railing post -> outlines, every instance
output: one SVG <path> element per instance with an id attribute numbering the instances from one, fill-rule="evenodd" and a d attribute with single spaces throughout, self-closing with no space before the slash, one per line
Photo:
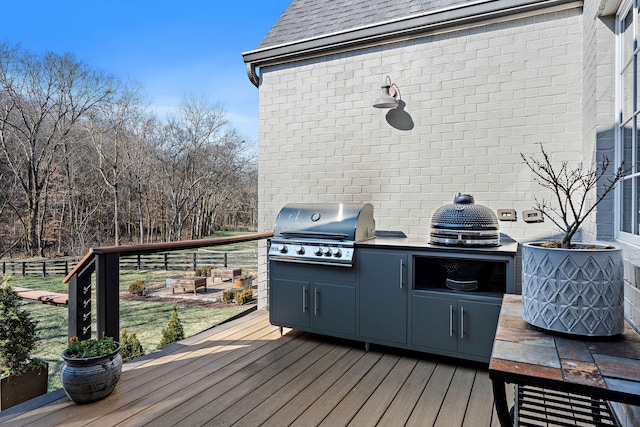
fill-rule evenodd
<path id="1" fill-rule="evenodd" d="M 227 268 L 228 266 L 228 253 L 226 252 L 224 252 L 224 268 Z"/>
<path id="2" fill-rule="evenodd" d="M 45 277 L 46 277 L 46 261 L 43 261 L 42 264 L 42 276 Z"/>
<path id="3" fill-rule="evenodd" d="M 193 271 L 195 272 L 197 269 L 197 252 L 194 252 L 193 255 Z"/>
<path id="4" fill-rule="evenodd" d="M 163 255 L 164 259 L 164 270 L 167 271 L 168 269 L 168 253 L 165 252 Z"/>
<path id="5" fill-rule="evenodd" d="M 26 275 L 26 262 L 22 262 L 22 276 L 25 277 Z"/>
<path id="6" fill-rule="evenodd" d="M 96 253 L 96 302 L 97 324 L 97 335 L 98 339 L 105 337 L 111 337 L 115 340 L 119 340 L 119 253 Z"/>
<path id="7" fill-rule="evenodd" d="M 137 257 L 137 269 L 138 271 L 142 269 L 141 254 L 138 254 Z"/>
<path id="8" fill-rule="evenodd" d="M 91 275 L 93 271 L 93 263 L 91 266 L 72 276 L 69 281 L 68 296 L 68 334 L 69 338 L 76 336 L 81 340 L 85 340 L 91 338 Z"/>

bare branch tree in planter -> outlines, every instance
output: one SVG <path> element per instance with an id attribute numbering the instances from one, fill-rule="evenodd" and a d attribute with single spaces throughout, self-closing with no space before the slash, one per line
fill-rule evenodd
<path id="1" fill-rule="evenodd" d="M 624 176 L 624 164 L 611 174 L 611 161 L 606 157 L 593 168 L 585 167 L 580 163 L 572 169 L 565 160 L 558 167 L 553 165 L 549 155 L 540 144 L 542 158 L 521 154 L 523 161 L 535 175 L 536 182 L 553 192 L 555 199 L 554 205 L 548 200 L 535 198 L 536 208 L 563 232 L 562 241 L 533 242 L 524 244 L 522 250 L 522 281 L 523 319 L 534 326 L 553 332 L 582 336 L 613 336 L 622 333 L 624 325 L 623 295 L 623 266 L 621 249 L 609 245 L 572 243 L 572 239 L 588 217 Z M 589 198 L 604 179 L 604 184 L 591 204 Z"/>
<path id="2" fill-rule="evenodd" d="M 592 205 L 588 206 L 588 196 L 606 175 L 611 165 L 611 161 L 605 156 L 596 168 L 585 168 L 581 162 L 575 168 L 571 169 L 566 161 L 561 162 L 560 168 L 556 170 L 551 162 L 549 155 L 540 143 L 542 159 L 520 153 L 523 161 L 536 176 L 536 180 L 542 187 L 552 190 L 558 207 L 553 207 L 548 200 L 535 197 L 536 207 L 544 216 L 548 218 L 564 233 L 560 248 L 570 248 L 572 239 L 587 218 L 594 210 L 615 187 L 616 183 L 624 177 L 624 164 L 620 165 L 615 173 L 609 177 Z M 551 247 L 558 247 L 550 243 Z"/>

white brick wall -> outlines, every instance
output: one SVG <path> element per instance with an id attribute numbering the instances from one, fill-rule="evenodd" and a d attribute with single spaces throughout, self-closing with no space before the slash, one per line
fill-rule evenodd
<path id="1" fill-rule="evenodd" d="M 582 61 L 581 14 L 577 9 L 433 36 L 423 39 L 263 69 L 260 91 L 260 230 L 271 230 L 276 213 L 287 202 L 372 202 L 378 229 L 399 229 L 410 235 L 428 240 L 430 216 L 436 208 L 451 201 L 457 192 L 469 192 L 481 203 L 493 209 L 513 208 L 520 212 L 532 208 L 534 196 L 544 195 L 522 163 L 520 153 L 536 152 L 541 141 L 556 160 L 581 158 Z M 406 112 L 415 126 L 410 130 L 396 130 L 385 119 L 388 110 L 374 109 L 372 105 L 386 74 L 399 86 Z M 548 236 L 555 231 L 550 223 L 526 224 L 520 219 L 517 223 L 501 223 L 502 231 L 518 239 L 529 240 Z"/>
<path id="2" fill-rule="evenodd" d="M 581 15 L 579 9 L 438 35 L 423 39 L 263 69 L 260 91 L 259 182 L 259 227 L 261 231 L 272 229 L 275 217 L 282 205 L 291 202 L 371 202 L 378 230 L 399 230 L 427 241 L 431 214 L 440 206 L 450 202 L 459 191 L 473 194 L 478 202 L 494 209 L 515 208 L 521 219 L 515 223 L 501 222 L 501 230 L 519 240 L 532 240 L 547 237 L 556 232 L 551 223 L 524 224 L 521 211 L 533 208 L 534 195 L 543 196 L 543 192 L 523 165 L 519 154 L 536 152 L 540 141 L 556 160 L 581 159 L 582 60 Z M 372 104 L 386 75 L 399 86 L 406 113 L 413 124 L 412 130 L 397 130 L 385 120 L 388 110 L 374 109 Z M 264 308 L 268 304 L 266 274 L 260 274 L 259 305 Z"/>

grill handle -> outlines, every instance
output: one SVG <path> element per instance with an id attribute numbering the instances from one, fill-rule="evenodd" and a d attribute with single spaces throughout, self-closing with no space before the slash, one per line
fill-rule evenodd
<path id="1" fill-rule="evenodd" d="M 314 292 L 314 314 L 316 314 L 316 316 L 319 312 L 319 306 L 318 302 L 319 298 L 319 293 L 317 289 L 315 289 Z"/>
<path id="2" fill-rule="evenodd" d="M 404 264 L 403 259 L 400 259 L 400 289 L 403 289 L 404 277 Z"/>
<path id="3" fill-rule="evenodd" d="M 465 307 L 461 306 L 461 321 L 460 334 L 460 338 L 464 338 L 464 308 Z"/>
<path id="4" fill-rule="evenodd" d="M 348 234 L 340 233 L 325 232 L 303 231 L 295 232 L 297 231 L 284 231 L 279 234 L 284 237 L 295 238 L 302 238 L 325 239 L 345 240 L 350 236 Z"/>

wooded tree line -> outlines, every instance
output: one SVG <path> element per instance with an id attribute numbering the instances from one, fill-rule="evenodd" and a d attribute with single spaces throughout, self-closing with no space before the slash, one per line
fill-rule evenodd
<path id="1" fill-rule="evenodd" d="M 140 85 L 123 81 L 80 62 L 71 54 L 48 53 L 37 55 L 8 44 L 0 44 L 0 257 L 19 254 L 47 256 L 58 254 L 81 255 L 93 246 L 203 238 L 228 225 L 254 227 L 256 223 L 257 197 L 257 166 L 250 145 L 228 122 L 223 107 L 197 96 L 186 96 L 176 111 L 160 119 L 147 104 Z"/>

